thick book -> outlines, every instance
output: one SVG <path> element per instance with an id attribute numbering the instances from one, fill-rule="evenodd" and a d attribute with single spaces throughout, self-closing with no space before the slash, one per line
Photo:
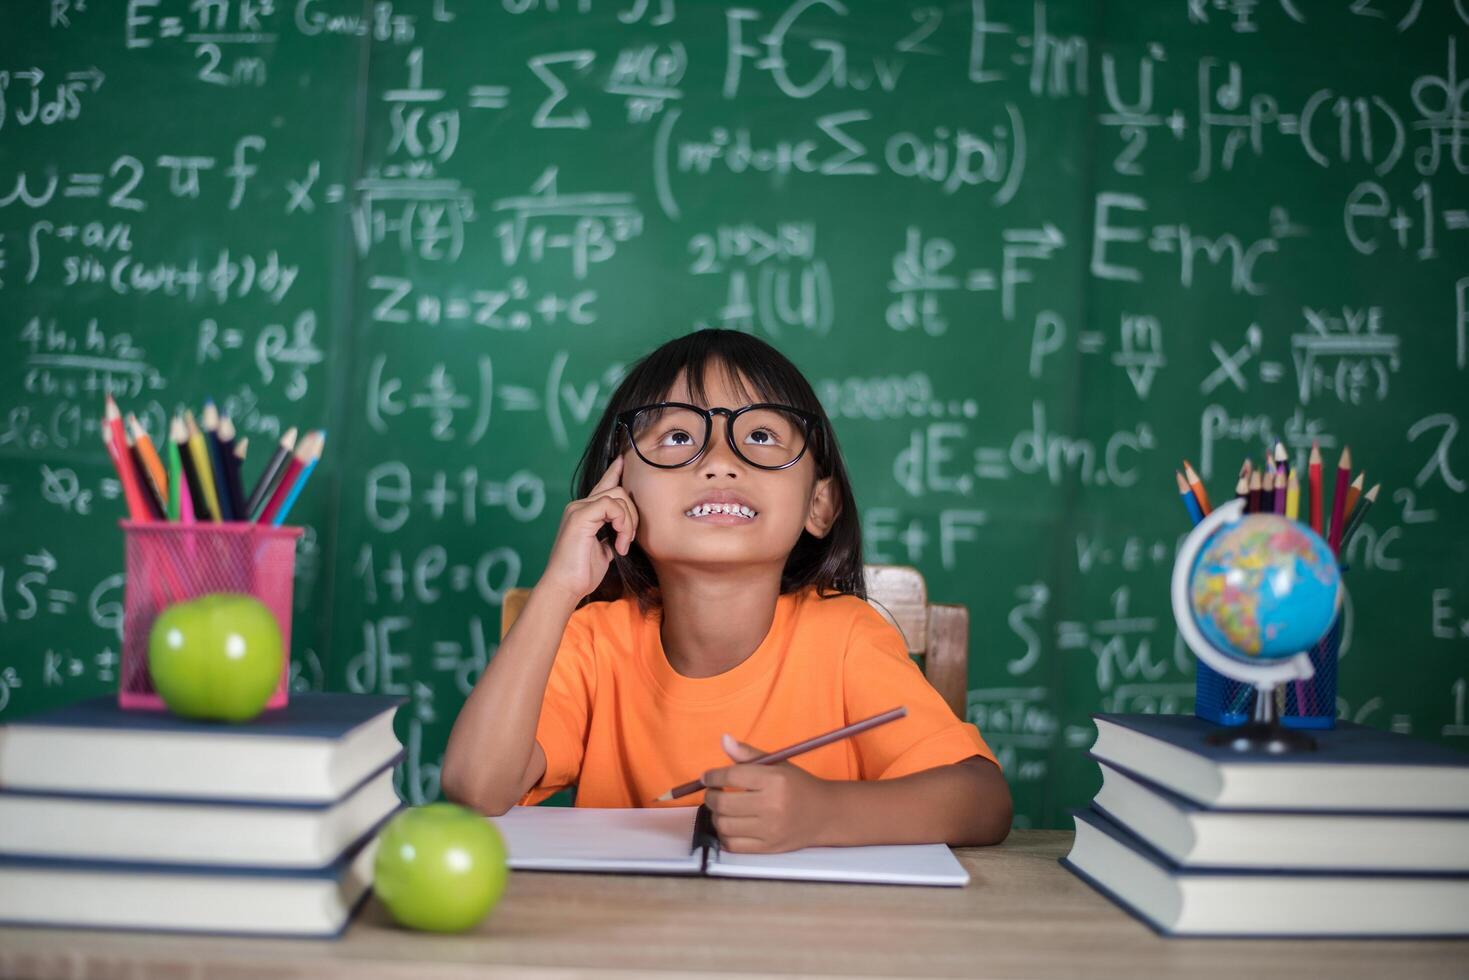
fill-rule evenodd
<path id="1" fill-rule="evenodd" d="M 339 937 L 370 889 L 378 839 L 370 832 L 327 867 L 316 869 L 259 868 L 61 860 L 36 857 L 0 856 L 0 923 L 31 926 L 300 937 Z"/>
<path id="2" fill-rule="evenodd" d="M 1204 806 L 1245 809 L 1375 810 L 1399 812 L 1469 812 L 1469 754 L 1404 735 L 1340 721 L 1332 730 L 1311 731 L 1318 749 L 1280 755 L 1246 754 L 1206 742 L 1221 727 L 1190 715 L 1094 714 L 1098 735 L 1091 751 L 1096 758 L 1133 772 Z"/>
<path id="3" fill-rule="evenodd" d="M 631 808 L 517 807 L 490 819 L 505 837 L 511 869 L 555 871 L 608 872 L 963 887 L 970 876 L 944 843 L 812 848 L 774 854 L 733 853 L 722 850 L 706 807 Z"/>
<path id="4" fill-rule="evenodd" d="M 402 806 L 393 785 L 392 767 L 401 757 L 401 752 L 337 802 L 280 804 L 176 798 L 116 797 L 0 789 L 0 856 L 9 855 L 111 861 L 317 868 L 333 863 L 352 843 L 393 815 Z"/>
<path id="5" fill-rule="evenodd" d="M 1469 872 L 1469 814 L 1280 810 L 1269 811 L 1208 808 L 1099 759 L 1103 782 L 1092 806 L 1183 867 L 1243 867 L 1296 869 L 1438 871 Z"/>
<path id="6" fill-rule="evenodd" d="M 1162 934 L 1183 936 L 1442 937 L 1469 936 L 1469 875 L 1306 871 L 1290 872 L 1259 869 L 1184 869 L 1172 863 L 1114 822 L 1093 810 L 1075 813 L 1076 834 L 1072 849 L 1060 863 Z"/>
<path id="7" fill-rule="evenodd" d="M 115 695 L 100 696 L 0 726 L 0 785 L 13 789 L 90 794 L 249 800 L 259 802 L 335 802 L 402 750 L 393 728 L 394 711 L 408 699 L 395 696 L 310 692 L 292 695 L 286 706 L 267 710 L 250 722 L 237 724 L 191 721 L 164 711 L 122 710 Z"/>

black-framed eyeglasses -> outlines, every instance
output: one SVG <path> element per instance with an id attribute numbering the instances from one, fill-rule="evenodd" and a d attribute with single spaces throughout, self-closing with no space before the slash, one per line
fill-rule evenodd
<path id="1" fill-rule="evenodd" d="M 632 445 L 641 459 L 652 466 L 671 469 L 691 464 L 702 456 L 707 449 L 715 415 L 726 416 L 726 440 L 736 455 L 751 466 L 768 470 L 779 470 L 795 465 L 812 442 L 820 438 L 821 420 L 816 414 L 777 403 L 756 403 L 734 410 L 722 407 L 704 409 L 687 403 L 663 402 L 618 413 L 612 435 L 616 454 L 618 428 L 627 430 Z"/>

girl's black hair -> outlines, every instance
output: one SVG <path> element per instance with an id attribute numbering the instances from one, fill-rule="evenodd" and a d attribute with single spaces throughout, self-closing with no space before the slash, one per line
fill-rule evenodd
<path id="1" fill-rule="evenodd" d="M 572 498 L 586 498 L 624 444 L 625 434 L 614 432 L 616 416 L 624 411 L 665 400 L 682 372 L 694 402 L 705 402 L 705 369 L 718 366 L 736 390 L 744 389 L 751 403 L 765 401 L 783 404 L 813 413 L 820 420 L 806 450 L 813 455 L 818 478 L 830 477 L 841 510 L 827 536 L 818 539 L 803 529 L 782 571 L 780 591 L 783 595 L 814 584 L 819 596 L 850 594 L 866 600 L 859 521 L 854 496 L 831 423 L 813 389 L 794 364 L 774 347 L 746 333 L 724 329 L 703 329 L 666 342 L 633 365 L 611 397 L 572 476 Z M 614 554 L 603 582 L 583 602 L 614 600 L 631 594 L 645 613 L 661 603 L 655 570 L 646 554 L 635 540 L 625 555 Z M 716 417 L 715 436 L 724 422 Z M 611 539 L 611 528 L 604 527 L 602 534 Z"/>

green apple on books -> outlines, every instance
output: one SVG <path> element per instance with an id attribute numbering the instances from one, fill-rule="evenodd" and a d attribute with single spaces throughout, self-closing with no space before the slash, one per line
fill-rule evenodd
<path id="1" fill-rule="evenodd" d="M 260 714 L 279 684 L 284 665 L 284 646 L 279 625 L 271 609 L 252 595 L 217 591 L 167 606 L 155 619 L 150 629 L 148 647 L 149 678 L 168 710 L 183 717 L 245 723 Z"/>
<path id="2" fill-rule="evenodd" d="M 122 710 L 113 694 L 81 701 L 0 726 L 0 921 L 29 925 L 302 936 L 338 936 L 371 889 L 378 831 L 401 807 L 391 769 L 404 753 L 392 725 L 402 697 L 306 692 L 244 724 L 190 720 L 164 711 Z"/>

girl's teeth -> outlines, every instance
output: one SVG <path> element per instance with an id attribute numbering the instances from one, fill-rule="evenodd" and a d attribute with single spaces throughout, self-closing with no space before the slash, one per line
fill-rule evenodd
<path id="1" fill-rule="evenodd" d="M 711 504 L 697 507 L 690 510 L 687 514 L 694 517 L 706 516 L 712 513 L 721 513 L 736 514 L 752 520 L 756 513 L 749 508 L 734 504 Z"/>

